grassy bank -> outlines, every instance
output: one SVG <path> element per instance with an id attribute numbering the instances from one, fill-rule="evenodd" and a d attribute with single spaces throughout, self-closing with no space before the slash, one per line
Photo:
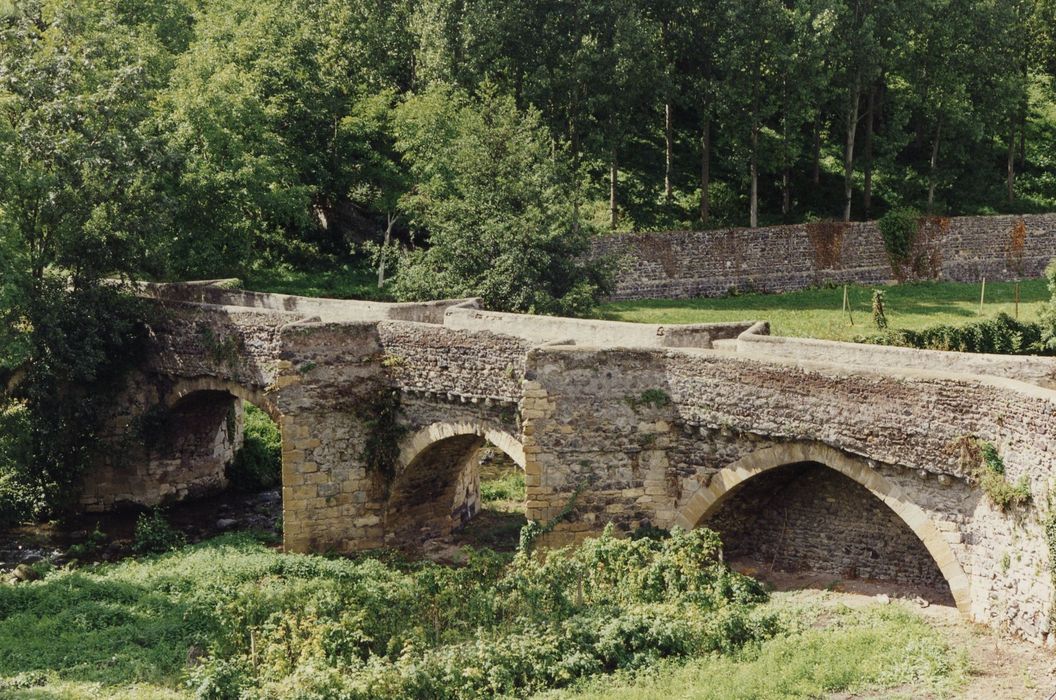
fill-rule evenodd
<path id="1" fill-rule="evenodd" d="M 605 304 L 599 308 L 598 317 L 635 322 L 677 324 L 756 320 L 771 321 L 773 334 L 839 340 L 849 340 L 876 332 L 871 320 L 872 287 L 855 285 L 848 288 L 852 314 L 842 311 L 843 287 L 813 289 L 781 294 L 751 294 L 711 299 L 625 301 Z M 987 283 L 983 315 L 979 314 L 980 285 L 948 282 L 930 282 L 883 287 L 886 298 L 886 317 L 891 328 L 918 330 L 941 324 L 959 325 L 1003 313 L 1015 314 L 1015 286 L 1011 283 Z M 1044 279 L 1033 279 L 1022 282 L 1020 290 L 1019 319 L 1025 321 L 1036 320 L 1049 295 Z"/>
<path id="2" fill-rule="evenodd" d="M 767 603 L 753 582 L 730 572 L 713 558 L 715 541 L 705 530 L 659 542 L 602 539 L 547 559 L 476 556 L 463 568 L 281 554 L 245 536 L 231 535 L 165 555 L 75 571 L 53 571 L 42 582 L 0 587 L 0 696 L 22 700 L 66 698 L 391 698 L 560 697 L 717 697 L 800 698 L 845 689 L 905 687 L 944 694 L 960 682 L 964 666 L 929 626 L 897 607 L 865 611 L 823 610 L 777 600 Z"/>
<path id="3" fill-rule="evenodd" d="M 795 602 L 826 597 L 821 591 L 792 594 L 778 594 L 768 607 L 785 621 L 787 632 L 728 657 L 711 656 L 682 663 L 667 663 L 633 677 L 599 679 L 576 692 L 542 695 L 534 700 L 672 700 L 751 700 L 823 698 L 845 693 L 890 699 L 941 698 L 956 697 L 968 678 L 970 666 L 963 650 L 954 650 L 919 614 L 897 605 L 852 609 L 845 606 Z"/>

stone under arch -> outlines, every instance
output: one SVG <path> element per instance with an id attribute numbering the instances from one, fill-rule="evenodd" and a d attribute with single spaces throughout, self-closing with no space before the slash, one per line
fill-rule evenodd
<path id="1" fill-rule="evenodd" d="M 172 408 L 185 399 L 198 392 L 211 392 L 226 393 L 236 398 L 253 404 L 265 412 L 279 425 L 281 415 L 276 405 L 267 395 L 263 389 L 248 386 L 240 383 L 211 376 L 202 376 L 189 379 L 181 380 L 171 387 L 165 395 L 165 403 L 168 408 Z"/>
<path id="2" fill-rule="evenodd" d="M 946 581 L 958 610 L 967 615 L 970 609 L 970 592 L 969 581 L 947 540 L 923 510 L 912 502 L 902 488 L 893 484 L 872 468 L 863 459 L 853 457 L 821 443 L 786 443 L 755 451 L 732 463 L 713 476 L 709 484 L 698 489 L 678 512 L 674 524 L 687 530 L 697 527 L 710 517 L 729 496 L 743 483 L 762 473 L 792 464 L 812 462 L 826 466 L 860 484 L 895 513 L 917 537 L 934 560 Z"/>
<path id="3" fill-rule="evenodd" d="M 479 449 L 490 442 L 523 469 L 525 464 L 524 450 L 520 441 L 501 428 L 483 421 L 436 422 L 417 431 L 403 441 L 397 461 L 395 478 L 391 484 L 385 512 L 385 536 L 393 542 L 416 541 L 445 536 L 479 512 L 479 481 L 469 464 Z"/>

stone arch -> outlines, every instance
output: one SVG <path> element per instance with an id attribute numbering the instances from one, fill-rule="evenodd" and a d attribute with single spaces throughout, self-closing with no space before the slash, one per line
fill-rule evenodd
<path id="1" fill-rule="evenodd" d="M 423 428 L 404 440 L 397 460 L 395 476 L 389 488 L 384 520 L 387 540 L 394 542 L 414 541 L 446 536 L 473 517 L 480 509 L 478 476 L 470 463 L 480 447 L 489 441 L 523 469 L 525 464 L 523 445 L 512 435 L 493 424 L 481 421 L 459 422 L 437 422 Z"/>
<path id="2" fill-rule="evenodd" d="M 174 407 L 181 401 L 198 392 L 213 392 L 228 393 L 236 398 L 253 404 L 268 414 L 277 424 L 281 424 L 281 414 L 276 405 L 267 395 L 263 389 L 248 386 L 228 380 L 210 376 L 203 376 L 190 379 L 184 379 L 179 381 L 171 387 L 165 396 L 165 403 L 168 408 Z"/>
<path id="3" fill-rule="evenodd" d="M 509 433 L 483 421 L 467 421 L 465 422 L 437 422 L 423 428 L 407 438 L 401 443 L 397 466 L 397 471 L 403 471 L 427 450 L 441 441 L 464 436 L 476 436 L 485 440 L 496 446 L 524 470 L 525 458 L 523 444 Z"/>
<path id="4" fill-rule="evenodd" d="M 709 484 L 697 490 L 678 512 L 674 524 L 685 529 L 697 528 L 743 483 L 762 473 L 788 465 L 807 462 L 814 462 L 825 466 L 849 478 L 864 487 L 895 513 L 919 539 L 935 562 L 946 581 L 959 611 L 968 615 L 970 608 L 970 594 L 969 581 L 947 540 L 923 510 L 912 502 L 901 488 L 893 484 L 868 465 L 863 459 L 853 457 L 821 443 L 787 443 L 757 450 L 732 463 L 713 476 Z"/>

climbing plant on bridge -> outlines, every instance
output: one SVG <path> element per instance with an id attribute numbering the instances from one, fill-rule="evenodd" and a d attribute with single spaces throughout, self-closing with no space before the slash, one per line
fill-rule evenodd
<path id="1" fill-rule="evenodd" d="M 967 469 L 993 504 L 1004 513 L 1025 505 L 1031 501 L 1032 497 L 1029 481 L 1025 475 L 1014 483 L 1009 482 L 1005 470 L 1004 462 L 996 446 L 991 442 L 982 440 L 974 436 L 963 436 L 957 441 L 962 466 Z"/>
<path id="2" fill-rule="evenodd" d="M 369 389 L 365 394 L 353 401 L 353 413 L 366 429 L 366 435 L 361 456 L 368 472 L 379 475 L 387 486 L 393 479 L 399 454 L 399 444 L 408 431 L 407 427 L 400 420 L 403 414 L 399 390 L 389 385 L 377 384 Z"/>

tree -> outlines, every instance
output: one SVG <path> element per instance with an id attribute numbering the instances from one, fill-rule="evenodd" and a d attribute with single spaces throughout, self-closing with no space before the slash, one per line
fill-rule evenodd
<path id="1" fill-rule="evenodd" d="M 744 114 L 743 123 L 734 132 L 742 152 L 746 150 L 749 170 L 749 226 L 753 228 L 759 225 L 759 179 L 761 166 L 760 139 L 765 125 L 779 110 L 778 96 L 780 88 L 781 73 L 787 47 L 781 41 L 788 36 L 787 27 L 789 16 L 784 5 L 776 0 L 747 0 L 728 3 L 723 20 L 726 26 L 723 38 L 723 71 L 727 78 L 724 85 L 726 94 L 725 99 L 731 114 Z"/>
<path id="2" fill-rule="evenodd" d="M 57 1 L 19 4 L 20 13 L 0 22 L 0 295 L 0 424 L 0 431 L 17 430 L 0 438 L 3 489 L 19 488 L 17 503 L 35 510 L 54 509 L 71 496 L 77 476 L 93 457 L 92 447 L 108 401 L 120 382 L 122 365 L 142 333 L 141 311 L 126 291 L 102 278 L 109 276 L 128 279 L 156 267 L 160 228 L 165 226 L 166 202 L 159 192 L 156 173 L 164 167 L 163 149 L 150 130 L 150 100 L 167 78 L 170 56 L 145 5 L 146 19 L 128 19 L 106 3 Z M 11 492 L 0 493 L 0 508 L 12 505 Z M 177 11 L 159 1 L 152 8 Z"/>
<path id="3" fill-rule="evenodd" d="M 478 100 L 452 89 L 438 86 L 398 107 L 396 123 L 397 145 L 409 165 L 414 187 L 404 201 L 416 228 L 428 232 L 429 247 L 408 253 L 394 281 L 394 293 L 404 299 L 480 296 L 490 309 L 544 313 L 582 313 L 591 308 L 605 287 L 604 277 L 596 266 L 581 260 L 589 245 L 589 231 L 577 214 L 575 182 L 563 151 L 553 152 L 551 139 L 536 110 L 519 111 L 512 98 L 499 95 L 493 86 L 483 85 Z"/>

